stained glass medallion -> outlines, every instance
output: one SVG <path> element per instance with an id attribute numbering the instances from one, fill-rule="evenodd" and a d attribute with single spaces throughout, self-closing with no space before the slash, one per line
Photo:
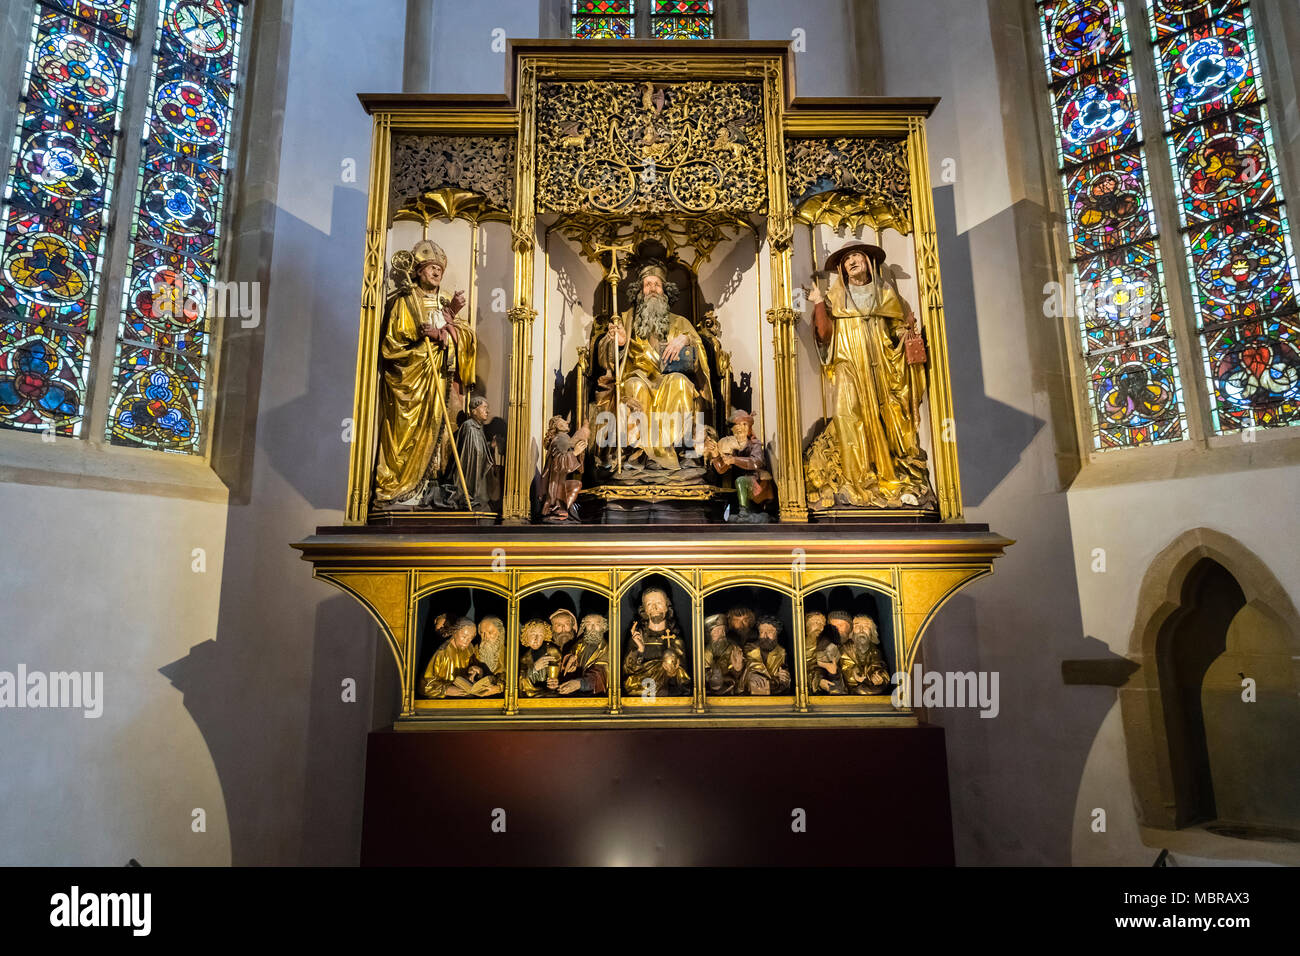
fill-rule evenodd
<path id="1" fill-rule="evenodd" d="M 1150 11 L 1151 29 L 1151 36 L 1153 40 L 1184 30 L 1193 25 L 1217 18 L 1223 15 L 1240 9 L 1246 0 L 1156 0 Z"/>
<path id="2" fill-rule="evenodd" d="M 1075 256 L 1079 256 L 1123 245 L 1150 237 L 1154 231 L 1142 154 L 1138 150 L 1111 155 L 1099 161 L 1078 167 L 1067 177 L 1066 188 L 1070 211 L 1069 219 Z"/>
<path id="3" fill-rule="evenodd" d="M 1167 124 L 1178 126 L 1198 121 L 1214 114 L 1256 102 L 1260 97 L 1258 76 L 1259 72 L 1253 37 L 1241 15 L 1218 19 L 1176 35 L 1165 42 L 1158 53 L 1159 67 L 1162 74 Z"/>
<path id="4" fill-rule="evenodd" d="M 1271 158 L 1274 153 L 1266 107 L 1259 105 L 1217 117 L 1181 131 L 1175 137 L 1172 160 L 1181 196 L 1180 217 L 1185 226 L 1231 216 L 1249 208 L 1270 204 L 1278 199 L 1274 166 Z"/>
<path id="5" fill-rule="evenodd" d="M 1053 82 L 1067 78 L 1082 70 L 1098 66 L 1114 57 L 1128 52 L 1122 24 L 1122 15 L 1115 0 L 1057 0 L 1043 5 L 1041 15 L 1044 19 L 1049 78 Z"/>
<path id="6" fill-rule="evenodd" d="M 1182 438 L 1182 401 L 1176 373 L 1172 340 L 1162 339 L 1106 352 L 1088 360 L 1093 400 L 1094 425 L 1099 449 L 1154 444 Z"/>
<path id="7" fill-rule="evenodd" d="M 1229 325 L 1203 337 L 1207 375 L 1211 388 L 1211 411 L 1215 432 L 1235 431 L 1249 427 L 1282 427 L 1300 423 L 1300 331 L 1295 314 L 1285 318 Z"/>
<path id="8" fill-rule="evenodd" d="M 104 29 L 129 35 L 134 31 L 137 10 L 135 0 L 40 0 L 48 6 L 59 8 L 91 24 Z"/>
<path id="9" fill-rule="evenodd" d="M 1157 244 L 1151 241 L 1131 245 L 1121 250 L 1106 253 L 1080 263 L 1078 267 L 1078 295 L 1086 353 L 1094 353 L 1143 340 L 1168 336 L 1163 295 L 1164 277 Z"/>
<path id="10" fill-rule="evenodd" d="M 1059 145 L 1064 163 L 1080 162 L 1133 145 L 1141 135 L 1135 94 L 1130 71 L 1126 64 L 1102 67 L 1073 77 L 1054 92 L 1054 105 L 1060 136 Z"/>
<path id="11" fill-rule="evenodd" d="M 1283 220 L 1273 208 L 1211 225 L 1189 238 L 1188 250 L 1199 324 L 1204 325 L 1294 310 L 1297 304 L 1295 263 Z"/>

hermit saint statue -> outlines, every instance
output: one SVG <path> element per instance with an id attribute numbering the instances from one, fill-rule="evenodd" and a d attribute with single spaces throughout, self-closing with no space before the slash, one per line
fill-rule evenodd
<path id="1" fill-rule="evenodd" d="M 597 385 L 597 422 L 604 422 L 604 439 L 598 429 L 595 444 L 607 450 L 601 463 L 627 480 L 688 481 L 704 475 L 701 457 L 705 423 L 711 420 L 712 400 L 708 357 L 698 332 L 687 318 L 671 311 L 670 302 L 679 292 L 662 266 L 653 263 L 641 268 L 633 294 L 633 305 L 611 321 L 595 352 L 601 372 Z M 627 445 L 618 447 L 622 443 L 615 422 L 626 421 Z"/>
<path id="2" fill-rule="evenodd" d="M 828 423 L 805 453 L 805 474 L 809 506 L 816 511 L 841 506 L 868 508 L 933 508 L 937 502 L 929 480 L 926 455 L 918 443 L 919 407 L 925 391 L 925 348 L 912 312 L 902 300 L 884 267 L 885 252 L 877 246 L 856 242 L 829 256 L 826 269 L 834 274 L 825 296 L 818 288 L 804 289 L 813 308 L 812 329 L 821 362 L 823 385 L 828 396 Z"/>
<path id="3" fill-rule="evenodd" d="M 475 381 L 476 339 L 468 323 L 458 316 L 466 301 L 462 291 L 448 297 L 440 288 L 448 257 L 436 243 L 423 240 L 409 252 L 394 256 L 395 272 L 399 255 L 410 262 L 410 287 L 402 285 L 386 307 L 381 348 L 382 379 L 379 392 L 379 443 L 374 485 L 375 505 L 388 509 L 421 507 L 429 494 L 442 498 L 439 476 L 445 471 L 452 451 L 452 429 L 466 393 Z"/>
<path id="4" fill-rule="evenodd" d="M 674 610 L 665 590 L 652 586 L 643 592 L 637 618 L 631 625 L 629 640 L 632 646 L 626 653 L 623 664 L 625 693 L 631 695 L 649 694 L 653 696 L 665 696 L 663 677 L 666 673 L 663 658 L 672 655 L 673 661 L 667 672 L 673 679 L 674 685 L 680 685 L 684 680 L 689 690 L 689 677 L 680 664 L 685 656 L 685 645 L 675 618 Z"/>

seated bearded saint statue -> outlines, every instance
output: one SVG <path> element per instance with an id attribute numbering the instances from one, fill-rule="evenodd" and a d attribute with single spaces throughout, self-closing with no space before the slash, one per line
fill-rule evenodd
<path id="1" fill-rule="evenodd" d="M 703 477 L 704 424 L 711 419 L 712 403 L 709 363 L 700 335 L 688 319 L 670 309 L 670 297 L 677 292 L 662 266 L 652 264 L 640 269 L 631 307 L 613 319 L 595 349 L 600 376 L 597 383 L 595 444 L 603 450 L 600 465 L 627 481 L 683 481 Z M 610 431 L 618 420 L 625 422 L 626 436 L 613 441 Z"/>

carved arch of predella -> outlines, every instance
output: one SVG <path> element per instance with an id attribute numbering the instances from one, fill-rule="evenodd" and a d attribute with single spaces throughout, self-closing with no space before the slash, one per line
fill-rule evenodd
<path id="1" fill-rule="evenodd" d="M 1277 626 L 1290 642 L 1293 686 L 1300 693 L 1300 688 L 1300 616 L 1292 599 L 1265 563 L 1243 544 L 1225 533 L 1198 527 L 1182 533 L 1151 561 L 1140 585 L 1135 624 L 1130 637 L 1127 658 L 1140 665 L 1119 692 L 1130 775 L 1140 824 L 1157 829 L 1178 828 L 1175 770 L 1170 748 L 1169 708 L 1165 699 L 1168 689 L 1161 686 L 1161 655 L 1169 652 L 1161 642 L 1169 640 L 1168 626 L 1195 604 L 1186 594 L 1189 581 L 1207 561 L 1215 563 L 1233 577 L 1244 598 L 1243 608 L 1252 608 Z"/>

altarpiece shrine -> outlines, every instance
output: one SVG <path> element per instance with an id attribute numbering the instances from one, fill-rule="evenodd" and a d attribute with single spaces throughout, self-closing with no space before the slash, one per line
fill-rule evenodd
<path id="1" fill-rule="evenodd" d="M 355 395 L 355 428 L 345 522 L 296 544 L 321 578 L 357 598 L 378 623 L 402 682 L 398 728 L 714 726 L 914 726 L 915 710 L 893 692 L 897 673 L 910 671 L 928 622 L 950 596 L 985 573 L 1009 541 L 963 518 L 924 127 L 935 100 L 795 98 L 788 47 L 758 42 L 673 43 L 604 41 L 579 48 L 547 40 L 513 43 L 507 96 L 362 95 L 374 127 Z"/>

